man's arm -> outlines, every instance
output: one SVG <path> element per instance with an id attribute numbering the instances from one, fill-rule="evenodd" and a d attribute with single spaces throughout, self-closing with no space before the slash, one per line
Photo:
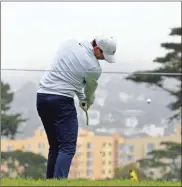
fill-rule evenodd
<path id="1" fill-rule="evenodd" d="M 101 72 L 100 68 L 97 67 L 92 69 L 87 73 L 87 76 L 85 78 L 85 84 L 86 84 L 84 89 L 84 93 L 86 97 L 86 100 L 89 102 L 87 103 L 93 104 L 93 103 L 95 99 L 95 92 L 98 86 L 98 82 L 97 82 L 100 76 L 101 76 Z"/>
<path id="2" fill-rule="evenodd" d="M 100 76 L 96 74 L 98 73 L 92 72 L 88 72 L 88 73 L 84 80 L 85 82 L 85 87 L 81 90 L 77 91 L 76 94 L 79 100 L 91 100 L 91 98 L 93 98 L 95 94 L 96 88 L 97 90 L 98 83 L 97 81 L 99 77 Z"/>

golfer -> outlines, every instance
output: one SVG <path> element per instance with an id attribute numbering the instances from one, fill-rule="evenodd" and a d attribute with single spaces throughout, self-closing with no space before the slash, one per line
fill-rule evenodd
<path id="1" fill-rule="evenodd" d="M 76 150 L 77 137 L 78 133 L 78 126 L 77 113 L 74 102 L 74 95 L 78 97 L 80 106 L 84 111 L 89 109 L 89 108 L 94 102 L 96 89 L 98 84 L 97 82 L 101 74 L 101 68 L 98 60 L 104 60 L 110 63 L 114 63 L 114 56 L 116 49 L 116 40 L 112 37 L 105 37 L 96 37 L 92 42 L 86 41 L 79 41 L 71 39 L 62 44 L 59 48 L 51 66 L 50 70 L 46 71 L 40 81 L 39 88 L 37 92 L 37 110 L 44 127 L 47 137 L 49 145 L 49 149 L 48 158 L 46 178 L 48 179 L 53 178 L 68 178 L 71 162 Z"/>

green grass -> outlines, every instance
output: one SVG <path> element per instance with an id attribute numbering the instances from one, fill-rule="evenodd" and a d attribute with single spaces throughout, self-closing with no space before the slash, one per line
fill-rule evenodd
<path id="1" fill-rule="evenodd" d="M 15 179 L 5 178 L 1 180 L 1 186 L 181 186 L 181 181 L 177 182 L 169 181 L 145 181 L 135 182 L 128 180 L 86 180 L 82 179 L 74 180 L 46 180 L 38 179 L 40 180 L 26 179 L 21 178 Z"/>

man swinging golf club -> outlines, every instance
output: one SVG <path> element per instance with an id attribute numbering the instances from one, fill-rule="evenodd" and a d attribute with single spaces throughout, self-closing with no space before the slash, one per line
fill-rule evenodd
<path id="1" fill-rule="evenodd" d="M 94 102 L 95 98 L 95 92 L 98 84 L 97 82 L 101 74 L 101 68 L 98 60 L 104 60 L 110 63 L 114 63 L 114 56 L 116 49 L 116 40 L 112 37 L 101 37 L 96 37 L 92 42 L 84 41 L 80 42 L 72 39 L 65 42 L 58 50 L 50 70 L 46 71 L 41 79 L 37 93 L 37 110 L 44 127 L 47 137 L 49 145 L 49 149 L 46 178 L 48 179 L 53 178 L 67 178 L 72 160 L 76 150 L 77 137 L 78 133 L 78 126 L 77 113 L 74 102 L 74 96 L 77 95 L 80 106 L 86 112 Z"/>

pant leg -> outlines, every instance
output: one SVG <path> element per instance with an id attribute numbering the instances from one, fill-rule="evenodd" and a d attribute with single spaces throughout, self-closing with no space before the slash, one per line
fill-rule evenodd
<path id="1" fill-rule="evenodd" d="M 56 119 L 55 123 L 56 127 L 57 139 L 58 143 L 59 151 L 55 168 L 55 172 L 54 177 L 57 178 L 67 178 L 68 176 L 72 160 L 76 151 L 76 147 L 78 132 L 78 125 L 77 114 L 73 99 L 67 98 L 65 101 L 65 105 L 61 108 L 59 114 Z"/>
<path id="2" fill-rule="evenodd" d="M 46 178 L 48 179 L 53 178 L 54 174 L 54 171 L 58 153 L 58 144 L 56 134 L 56 128 L 54 124 L 56 113 L 56 111 L 52 104 L 51 99 L 54 101 L 52 98 L 52 96 L 47 94 L 37 94 L 37 110 L 43 124 L 45 131 L 46 132 L 49 145 L 49 149 L 47 165 Z"/>
<path id="3" fill-rule="evenodd" d="M 43 123 L 45 130 L 47 134 L 48 140 L 50 146 L 48 159 L 47 174 L 47 178 L 52 178 L 54 173 L 54 178 L 67 178 L 72 160 L 76 150 L 77 137 L 78 133 L 78 125 L 77 114 L 76 109 L 74 103 L 74 99 L 63 96 L 50 95 L 46 94 L 38 94 L 37 99 L 37 109 Z M 57 156 L 59 149 L 59 155 Z M 56 159 L 57 158 L 57 162 Z"/>

